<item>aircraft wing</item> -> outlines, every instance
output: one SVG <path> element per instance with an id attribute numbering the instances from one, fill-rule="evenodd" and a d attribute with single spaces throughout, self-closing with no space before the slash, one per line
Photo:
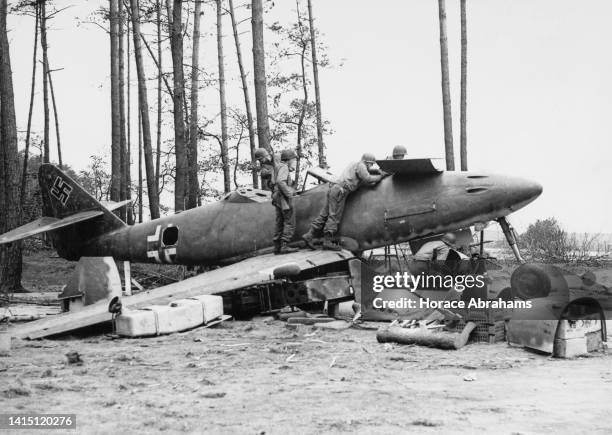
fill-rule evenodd
<path id="1" fill-rule="evenodd" d="M 132 296 L 123 297 L 121 301 L 124 308 L 135 309 L 153 305 L 165 305 L 174 300 L 209 294 L 221 295 L 226 292 L 269 282 L 275 279 L 275 271 L 298 267 L 301 272 L 321 266 L 355 258 L 350 251 L 321 251 L 301 250 L 294 253 L 278 256 L 271 254 L 250 258 L 228 266 L 209 271 L 191 278 L 158 288 L 142 292 Z M 111 315 L 108 311 L 108 301 L 102 301 L 95 304 L 86 306 L 78 311 L 63 313 L 19 326 L 12 330 L 12 336 L 34 339 L 65 332 L 111 320 Z"/>
<path id="2" fill-rule="evenodd" d="M 423 159 L 383 160 L 377 160 L 376 162 L 380 168 L 386 172 L 396 174 L 410 174 L 408 175 L 434 174 L 439 173 L 444 171 L 444 159 L 438 158 L 421 158 Z"/>
<path id="3" fill-rule="evenodd" d="M 39 234 L 45 232 L 51 231 L 100 216 L 104 214 L 102 211 L 91 210 L 77 213 L 62 219 L 51 217 L 42 217 L 25 225 L 21 226 L 1 235 L 0 238 L 0 244 L 4 244 L 9 243 Z"/>

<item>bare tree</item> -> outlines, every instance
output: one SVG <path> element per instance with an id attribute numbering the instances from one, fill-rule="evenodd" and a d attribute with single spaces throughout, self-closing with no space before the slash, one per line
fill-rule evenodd
<path id="1" fill-rule="evenodd" d="M 185 125 L 184 117 L 185 113 L 183 105 L 185 104 L 184 87 L 183 56 L 182 10 L 182 0 L 173 0 L 173 6 L 170 5 L 170 0 L 167 0 L 168 15 L 170 31 L 170 37 L 173 66 L 173 99 L 176 167 L 175 184 L 175 212 L 177 213 L 185 209 L 185 200 L 187 169 Z"/>
<path id="2" fill-rule="evenodd" d="M 132 199 L 132 188 L 131 165 L 131 92 L 130 87 L 131 83 L 130 78 L 131 78 L 130 59 L 130 20 L 126 18 L 126 38 L 127 48 L 126 52 L 127 68 L 127 85 L 126 89 L 127 93 L 126 102 L 126 131 L 127 129 L 126 146 L 127 172 L 126 176 L 127 180 L 127 198 Z M 127 223 L 131 225 L 134 224 L 134 206 L 132 202 L 128 208 Z M 126 8 L 129 13 L 129 8 L 126 4 Z"/>
<path id="3" fill-rule="evenodd" d="M 311 51 L 313 70 L 313 76 L 315 92 L 316 115 L 317 129 L 318 157 L 320 167 L 325 167 L 327 166 L 325 154 L 325 148 L 323 138 L 323 132 L 321 108 L 320 87 L 319 83 L 318 64 L 316 49 L 316 43 L 314 21 L 312 10 L 312 1 L 308 0 L 308 9 L 310 33 Z"/>
<path id="4" fill-rule="evenodd" d="M 19 163 L 16 119 L 12 75 L 6 22 L 7 16 L 7 0 L 0 0 L 0 183 L 2 187 L 0 191 L 0 232 L 4 233 L 19 225 L 21 213 L 20 209 L 18 167 Z M 0 246 L 0 291 L 17 290 L 22 289 L 21 282 L 22 263 L 21 250 L 21 243 Z"/>
<path id="5" fill-rule="evenodd" d="M 202 0 L 195 0 L 193 24 L 193 41 L 192 54 L 191 77 L 191 114 L 189 126 L 190 130 L 188 149 L 189 180 L 188 193 L 188 208 L 195 208 L 198 204 L 199 189 L 198 172 L 198 114 L 199 80 L 199 54 L 201 10 Z"/>
<path id="6" fill-rule="evenodd" d="M 257 129 L 259 146 L 264 148 L 271 152 L 273 151 L 270 145 L 270 130 L 268 116 L 266 75 L 265 66 L 265 57 L 263 27 L 263 9 L 262 0 L 252 0 L 252 27 L 253 51 L 255 93 L 257 120 Z"/>
<path id="7" fill-rule="evenodd" d="M 228 146 L 227 119 L 227 109 L 225 83 L 225 75 L 222 33 L 222 0 L 216 0 L 217 8 L 217 41 L 219 84 L 220 106 L 221 128 L 221 155 L 224 178 L 224 191 L 228 193 L 231 189 L 231 179 L 229 163 Z"/>
<path id="8" fill-rule="evenodd" d="M 118 11 L 118 85 L 119 89 L 118 94 L 119 98 L 120 140 L 119 144 L 120 164 L 120 200 L 124 200 L 127 198 L 129 162 L 127 154 L 126 122 L 125 105 L 125 64 L 124 57 L 125 53 L 124 44 L 124 28 L 126 20 L 125 17 L 125 8 L 123 0 L 119 0 Z M 123 207 L 119 210 L 121 219 L 127 221 L 126 208 Z"/>
<path id="9" fill-rule="evenodd" d="M 40 2 L 40 22 L 41 42 L 43 57 L 43 99 L 44 121 L 43 148 L 43 163 L 50 163 L 49 136 L 49 126 L 50 122 L 49 115 L 49 109 L 48 70 L 49 70 L 48 57 L 47 28 L 46 0 Z"/>
<path id="10" fill-rule="evenodd" d="M 158 72 L 157 77 L 157 119 L 156 142 L 156 161 L 155 170 L 156 188 L 159 195 L 159 183 L 161 159 L 161 138 L 162 116 L 162 79 L 163 75 L 162 66 L 162 50 L 161 27 L 161 0 L 157 0 L 156 7 L 156 20 L 157 42 L 157 68 Z"/>
<path id="11" fill-rule="evenodd" d="M 245 103 L 245 107 L 247 119 L 247 125 L 249 136 L 252 170 L 253 188 L 259 188 L 259 179 L 257 170 L 255 164 L 255 158 L 254 154 L 256 147 L 255 133 L 251 108 L 250 98 L 245 71 L 242 58 L 241 47 L 238 32 L 234 6 L 233 5 L 233 0 L 229 0 L 229 7 L 235 44 L 243 92 Z"/>
<path id="12" fill-rule="evenodd" d="M 118 52 L 119 44 L 118 40 L 119 22 L 119 0 L 110 0 L 110 59 L 111 81 L 111 182 L 110 197 L 112 201 L 120 201 L 121 175 L 121 160 L 120 143 L 121 139 L 120 122 L 120 110 L 119 67 Z"/>
<path id="13" fill-rule="evenodd" d="M 461 0 L 460 4 L 461 6 L 461 91 L 460 102 L 461 106 L 460 121 L 460 159 L 461 171 L 468 171 L 467 148 L 467 34 L 466 11 L 466 0 Z"/>
<path id="14" fill-rule="evenodd" d="M 446 168 L 451 171 L 455 169 L 452 130 L 451 98 L 450 93 L 448 58 L 448 48 L 446 24 L 446 19 L 445 0 L 438 0 L 439 10 L 440 43 L 441 57 L 442 89 L 444 124 L 445 151 L 446 163 Z"/>
<path id="15" fill-rule="evenodd" d="M 299 52 L 301 72 L 301 81 L 303 93 L 303 99 L 301 107 L 300 114 L 297 125 L 297 145 L 296 149 L 298 158 L 295 173 L 295 183 L 298 183 L 300 172 L 300 166 L 302 154 L 302 142 L 304 122 L 305 117 L 308 104 L 308 91 L 305 65 L 306 53 L 308 46 L 308 39 L 301 17 L 299 0 L 296 0 L 297 17 L 297 21 L 299 32 L 299 41 L 298 41 L 300 52 Z"/>
<path id="16" fill-rule="evenodd" d="M 33 111 L 35 91 L 36 75 L 37 57 L 38 37 L 39 19 L 40 15 L 38 3 L 34 3 L 35 21 L 32 66 L 32 72 L 30 98 L 26 134 L 24 153 L 22 172 L 20 194 L 20 209 L 22 213 L 20 221 L 23 221 L 23 211 L 26 194 L 27 176 L 29 153 L 31 134 L 31 126 Z"/>
<path id="17" fill-rule="evenodd" d="M 142 116 L 140 110 L 138 112 L 138 174 L 139 178 L 138 183 L 138 219 L 139 223 L 143 223 L 143 173 L 142 169 L 143 163 L 143 154 L 142 125 Z M 138 98 L 139 103 L 138 105 L 140 108 L 140 95 Z"/>
<path id="18" fill-rule="evenodd" d="M 59 167 L 62 168 L 63 166 L 62 160 L 61 145 L 59 123 L 57 107 L 53 85 L 51 74 L 52 71 L 49 69 L 47 70 L 48 76 L 49 87 L 51 95 L 54 117 L 56 137 L 57 144 L 58 160 Z"/>
<path id="19" fill-rule="evenodd" d="M 141 41 L 140 22 L 138 0 L 130 0 L 134 50 L 138 81 L 139 111 L 141 119 L 142 134 L 142 138 L 149 204 L 151 218 L 155 219 L 159 217 L 159 204 L 158 193 L 155 181 L 155 173 L 153 165 L 151 134 L 146 82 L 142 56 Z M 140 199 L 142 203 L 142 195 Z"/>

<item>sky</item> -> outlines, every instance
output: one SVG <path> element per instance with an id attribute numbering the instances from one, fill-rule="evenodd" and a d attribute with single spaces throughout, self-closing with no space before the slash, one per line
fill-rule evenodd
<path id="1" fill-rule="evenodd" d="M 612 87 L 611 82 L 612 2 L 605 0 L 574 1 L 564 0 L 468 0 L 468 161 L 470 170 L 520 176 L 540 182 L 545 190 L 540 198 L 509 218 L 520 231 L 537 219 L 555 216 L 569 232 L 612 233 L 612 183 L 608 182 L 612 165 Z M 407 146 L 409 157 L 443 157 L 444 149 L 438 14 L 437 0 L 385 0 L 377 2 L 358 0 L 313 0 L 314 15 L 333 66 L 321 71 L 322 114 L 330 123 L 334 133 L 325 137 L 329 164 L 337 169 L 369 150 L 383 159 L 397 143 Z M 56 1 L 58 8 L 71 5 L 52 20 L 49 37 L 51 68 L 64 68 L 53 75 L 59 110 L 64 160 L 76 169 L 87 167 L 91 155 L 107 152 L 110 142 L 109 35 L 90 22 L 92 13 L 107 1 Z M 13 15 L 8 19 L 19 130 L 26 128 L 32 56 L 33 18 Z M 460 32 L 459 0 L 446 0 L 455 151 L 457 167 L 459 160 Z M 203 66 L 215 74 L 214 10 L 207 6 L 202 25 L 204 31 L 201 50 Z M 224 21 L 229 102 L 241 99 L 229 18 Z M 264 20 L 288 23 L 295 19 L 295 1 L 277 0 Z M 202 94 L 203 111 L 219 112 L 214 86 Z M 240 25 L 245 62 L 250 68 L 250 22 Z M 42 90 L 38 88 L 34 129 L 42 132 Z M 172 137 L 172 126 L 164 125 L 164 137 Z"/>

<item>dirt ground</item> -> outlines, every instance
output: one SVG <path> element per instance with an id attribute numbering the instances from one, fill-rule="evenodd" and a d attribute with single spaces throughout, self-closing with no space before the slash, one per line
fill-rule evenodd
<path id="1" fill-rule="evenodd" d="M 175 335 L 138 339 L 113 339 L 104 334 L 39 341 L 14 341 L 11 356 L 0 358 L 1 399 L 3 412 L 76 413 L 78 433 L 149 433 L 158 431 L 224 433 L 327 433 L 331 432 L 388 433 L 395 431 L 423 433 L 473 433 L 486 431 L 496 433 L 610 433 L 612 426 L 609 410 L 612 393 L 612 356 L 601 353 L 570 360 L 553 359 L 504 344 L 471 344 L 456 352 L 410 346 L 378 344 L 373 330 L 322 331 L 309 326 L 289 331 L 283 322 L 262 317 L 250 321 L 228 322 L 213 329 L 200 328 Z M 83 365 L 67 364 L 66 352 L 79 352 Z"/>
<path id="2" fill-rule="evenodd" d="M 77 413 L 77 433 L 137 433 L 176 432 L 207 433 L 327 433 L 352 432 L 368 434 L 398 432 L 429 433 L 611 433 L 612 425 L 609 408 L 612 395 L 612 357 L 605 352 L 563 361 L 504 344 L 471 344 L 458 351 L 451 351 L 377 343 L 374 330 L 327 331 L 304 325 L 293 331 L 270 317 L 259 317 L 249 321 L 230 321 L 213 328 L 200 328 L 174 335 L 137 339 L 115 339 L 104 331 L 91 331 L 84 336 L 34 341 L 14 340 L 10 356 L 0 357 L 0 401 L 3 413 Z M 66 353 L 77 351 L 84 362 L 80 365 L 67 363 Z"/>

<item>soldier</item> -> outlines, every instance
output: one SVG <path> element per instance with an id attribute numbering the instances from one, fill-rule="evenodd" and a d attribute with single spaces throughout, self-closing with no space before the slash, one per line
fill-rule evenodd
<path id="1" fill-rule="evenodd" d="M 414 261 L 445 261 L 451 249 L 455 250 L 456 236 L 452 233 L 445 233 L 441 239 L 428 242 L 422 245 L 420 249 L 414 255 Z"/>
<path id="2" fill-rule="evenodd" d="M 392 155 L 392 159 L 395 160 L 400 160 L 404 159 L 407 152 L 406 148 L 402 145 L 398 145 L 393 148 Z"/>
<path id="3" fill-rule="evenodd" d="M 260 164 L 261 189 L 269 191 L 273 190 L 274 162 L 272 158 L 268 152 L 265 148 L 259 148 L 255 150 L 254 155 L 255 158 Z"/>
<path id="4" fill-rule="evenodd" d="M 287 246 L 293 236 L 295 229 L 295 215 L 293 205 L 293 200 L 294 190 L 292 186 L 291 173 L 295 171 L 297 162 L 297 154 L 291 149 L 286 149 L 281 152 L 281 161 L 277 166 L 274 189 L 272 196 L 272 203 L 275 207 L 276 215 L 276 226 L 274 238 L 274 254 L 282 254 L 295 252 L 299 249 Z"/>
<path id="5" fill-rule="evenodd" d="M 360 161 L 352 163 L 344 170 L 336 182 L 330 184 L 325 203 L 319 215 L 311 224 L 309 231 L 301 237 L 310 248 L 315 249 L 313 242 L 315 237 L 319 237 L 322 232 L 324 236 L 323 249 L 336 250 L 341 250 L 335 238 L 342 217 L 347 196 L 352 192 L 356 190 L 363 185 L 373 185 L 377 183 L 385 176 L 381 174 L 372 174 L 370 171 L 376 159 L 372 153 L 365 153 L 362 157 Z"/>

